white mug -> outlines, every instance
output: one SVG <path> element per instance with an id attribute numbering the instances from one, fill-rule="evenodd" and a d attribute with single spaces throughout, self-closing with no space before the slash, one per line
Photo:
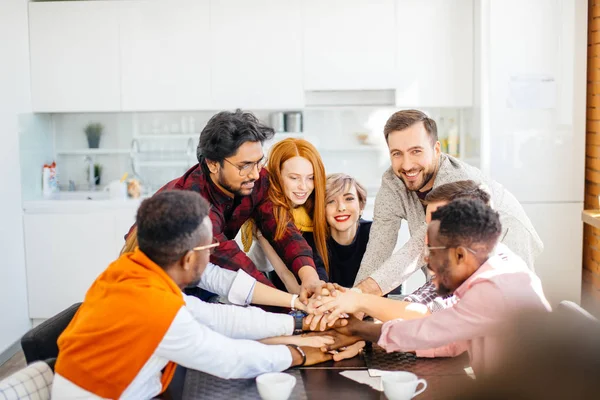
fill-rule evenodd
<path id="1" fill-rule="evenodd" d="M 389 400 L 408 400 L 422 393 L 427 387 L 427 383 L 425 379 L 419 379 L 418 376 L 410 372 L 402 371 L 393 371 L 383 374 L 381 378 L 383 384 L 384 392 Z M 417 387 L 421 382 L 423 386 L 420 390 L 416 391 Z"/>
<path id="2" fill-rule="evenodd" d="M 260 375 L 256 378 L 257 387 L 260 397 L 264 400 L 285 400 L 289 398 L 296 383 L 296 377 L 286 373 L 274 372 L 276 373 L 267 373 Z"/>
<path id="3" fill-rule="evenodd" d="M 110 199 L 127 199 L 127 183 L 119 181 L 120 180 L 116 180 L 109 183 L 104 189 L 104 190 L 109 192 Z"/>

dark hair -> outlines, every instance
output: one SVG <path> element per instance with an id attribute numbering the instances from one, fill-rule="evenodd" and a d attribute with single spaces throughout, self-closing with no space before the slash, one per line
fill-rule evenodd
<path id="1" fill-rule="evenodd" d="M 203 158 L 222 163 L 224 159 L 235 154 L 240 146 L 246 142 L 260 142 L 261 144 L 270 139 L 274 136 L 274 130 L 260 122 L 252 113 L 237 109 L 235 112 L 223 111 L 213 116 L 201 132 L 197 152 L 198 161 L 201 163 Z"/>
<path id="2" fill-rule="evenodd" d="M 203 221 L 209 214 L 209 204 L 202 196 L 195 192 L 178 190 L 161 192 L 142 202 L 138 210 L 136 219 L 138 244 L 141 251 L 158 265 L 164 268 L 178 260 L 188 251 L 197 245 L 208 233 L 202 226 Z"/>
<path id="3" fill-rule="evenodd" d="M 384 134 L 387 143 L 390 134 L 395 131 L 400 131 L 408 128 L 420 122 L 422 122 L 429 135 L 432 145 L 433 145 L 438 141 L 437 126 L 434 120 L 430 118 L 424 113 L 418 110 L 411 109 L 413 110 L 404 110 L 394 113 L 387 121 L 384 127 Z"/>
<path id="4" fill-rule="evenodd" d="M 439 230 L 439 235 L 445 238 L 445 245 L 449 247 L 465 246 L 472 248 L 474 244 L 483 246 L 489 253 L 496 244 L 501 233 L 501 225 L 498 213 L 479 200 L 467 199 L 457 199 L 438 209 L 432 213 L 432 221 L 436 220 L 440 221 Z"/>
<path id="5" fill-rule="evenodd" d="M 462 180 L 441 185 L 433 189 L 426 197 L 424 203 L 427 204 L 438 202 L 449 202 L 458 199 L 470 199 L 479 200 L 489 206 L 491 198 L 489 193 L 484 190 L 481 185 L 472 180 Z"/>

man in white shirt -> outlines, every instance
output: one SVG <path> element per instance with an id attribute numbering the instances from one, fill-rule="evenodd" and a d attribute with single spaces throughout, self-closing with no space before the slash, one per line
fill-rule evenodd
<path id="1" fill-rule="evenodd" d="M 209 205 L 200 195 L 191 191 L 166 191 L 144 201 L 138 210 L 137 219 L 139 249 L 123 255 L 102 273 L 90 288 L 82 305 L 70 324 L 58 340 L 59 351 L 52 397 L 61 399 L 84 398 L 122 398 L 139 399 L 152 398 L 166 389 L 172 377 L 176 364 L 206 372 L 222 378 L 250 378 L 266 372 L 281 371 L 295 365 L 310 365 L 328 360 L 333 357 L 317 348 L 291 345 L 266 345 L 253 340 L 292 334 L 298 325 L 291 315 L 270 314 L 259 309 L 205 303 L 194 297 L 184 295 L 180 289 L 201 281 L 211 252 L 219 243 L 213 243 L 211 222 L 208 217 Z M 226 287 L 225 278 L 221 281 L 213 276 L 212 285 Z M 230 289 L 241 279 L 238 274 L 231 283 Z M 230 297 L 239 292 L 229 290 Z M 208 266 L 209 275 L 214 267 Z"/>

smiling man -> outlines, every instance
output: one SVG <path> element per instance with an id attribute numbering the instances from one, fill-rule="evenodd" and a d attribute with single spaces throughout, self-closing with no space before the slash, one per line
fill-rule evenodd
<path id="1" fill-rule="evenodd" d="M 503 324 L 515 315 L 529 311 L 544 312 L 551 310 L 539 279 L 518 256 L 505 247 L 499 252 L 495 250 L 502 233 L 499 214 L 479 200 L 459 199 L 437 209 L 432 215 L 432 220 L 428 226 L 428 245 L 424 249 L 425 259 L 432 274 L 432 279 L 439 294 L 453 294 L 461 300 L 454 306 L 424 318 L 407 321 L 397 319 L 386 322 L 382 325 L 351 318 L 348 323 L 339 321 L 335 327 L 343 334 L 361 337 L 365 340 L 376 342 L 387 351 L 416 351 L 418 357 L 456 356 L 466 350 L 469 354 L 472 368 L 477 375 L 489 373 L 494 364 L 500 360 L 499 345 L 505 332 L 501 330 Z"/>
<path id="2" fill-rule="evenodd" d="M 436 123 L 423 112 L 416 110 L 404 110 L 395 113 L 388 120 L 384 128 L 384 133 L 389 149 L 392 167 L 383 174 L 381 187 L 376 197 L 373 222 L 368 245 L 355 283 L 363 292 L 380 295 L 387 293 L 400 285 L 424 264 L 422 254 L 425 244 L 426 227 L 424 199 L 432 189 L 444 184 L 469 179 L 489 187 L 494 207 L 499 213 L 503 228 L 502 242 L 523 259 L 532 271 L 535 259 L 543 249 L 542 242 L 517 199 L 501 185 L 485 176 L 481 171 L 459 160 L 441 152 Z M 402 220 L 407 220 L 411 238 L 400 250 L 393 254 Z"/>
<path id="3" fill-rule="evenodd" d="M 322 284 L 317 274 L 311 249 L 300 232 L 292 222 L 287 223 L 283 236 L 274 240 L 277 225 L 273 213 L 273 205 L 268 198 L 269 176 L 265 166 L 266 158 L 263 152 L 263 143 L 273 137 L 274 133 L 273 129 L 263 124 L 251 113 L 236 110 L 235 112 L 221 112 L 213 116 L 201 133 L 197 153 L 199 163 L 186 172 L 183 176 L 172 181 L 159 190 L 190 190 L 200 193 L 211 205 L 210 216 L 215 240 L 221 243 L 210 258 L 211 263 L 227 269 L 236 271 L 241 269 L 263 284 L 273 286 L 239 247 L 234 239 L 244 222 L 251 218 L 257 221 L 258 227 L 263 234 L 271 243 L 281 258 L 300 278 L 302 283 L 301 299 L 320 289 Z"/>

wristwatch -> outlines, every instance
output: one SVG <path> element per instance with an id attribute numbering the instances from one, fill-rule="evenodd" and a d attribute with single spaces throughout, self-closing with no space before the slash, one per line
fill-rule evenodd
<path id="1" fill-rule="evenodd" d="M 303 331 L 303 322 L 304 318 L 308 315 L 304 312 L 299 310 L 294 310 L 289 313 L 294 319 L 294 330 L 293 334 L 296 335 L 301 334 Z"/>

